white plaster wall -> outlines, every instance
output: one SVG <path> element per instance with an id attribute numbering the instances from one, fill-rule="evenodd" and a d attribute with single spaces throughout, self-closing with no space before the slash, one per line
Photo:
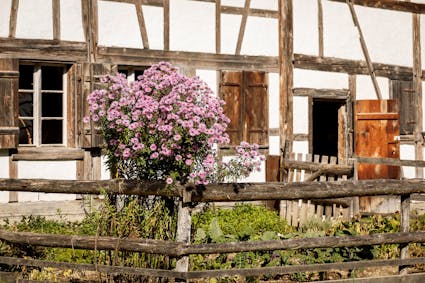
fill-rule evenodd
<path id="1" fill-rule="evenodd" d="M 358 75 L 356 79 L 356 100 L 371 99 L 377 99 L 376 93 L 370 76 L 364 75 Z M 383 99 L 389 99 L 389 81 L 387 78 L 381 77 L 377 77 L 377 80 L 382 96 Z"/>
<path id="2" fill-rule="evenodd" d="M 415 149 L 414 145 L 406 144 L 401 144 L 400 147 L 400 159 L 409 160 L 415 160 Z M 410 178 L 415 178 L 415 167 L 411 167 L 403 166 L 402 169 L 402 173 L 401 177 Z"/>
<path id="3" fill-rule="evenodd" d="M 11 6 L 11 0 L 0 0 L 0 37 L 8 37 L 9 31 L 9 22 Z"/>
<path id="4" fill-rule="evenodd" d="M 293 28 L 294 52 L 303 54 L 318 55 L 319 48 L 318 39 L 318 14 L 317 1 L 313 0 L 298 0 L 293 2 Z"/>
<path id="5" fill-rule="evenodd" d="M 163 12 L 163 8 L 158 7 L 146 6 L 142 6 L 143 12 L 149 43 L 150 49 L 164 49 L 164 38 L 163 33 L 164 35 Z"/>
<path id="6" fill-rule="evenodd" d="M 101 155 L 101 180 L 106 180 L 111 179 L 110 171 L 109 170 L 106 165 L 107 157 L 105 155 Z"/>
<path id="7" fill-rule="evenodd" d="M 293 147 L 292 152 L 297 153 L 301 153 L 308 154 L 309 150 L 309 145 L 308 141 L 294 141 L 293 143 Z"/>
<path id="8" fill-rule="evenodd" d="M 309 112 L 308 97 L 293 96 L 293 128 L 294 134 L 308 134 L 308 114 Z"/>
<path id="9" fill-rule="evenodd" d="M 279 85 L 280 81 L 278 73 L 269 73 L 268 75 L 269 83 L 268 87 L 269 103 L 269 128 L 279 128 L 279 109 L 280 111 L 279 104 Z"/>
<path id="10" fill-rule="evenodd" d="M 239 182 L 265 182 L 266 174 L 266 170 L 265 161 L 262 161 L 260 167 L 260 171 L 256 171 L 254 170 L 249 176 L 245 178 L 241 178 L 236 181 Z M 228 161 L 235 157 L 230 155 L 228 156 L 223 156 L 222 160 L 226 162 Z"/>
<path id="11" fill-rule="evenodd" d="M 53 39 L 52 7 L 52 0 L 20 0 L 19 5 L 17 17 L 16 36 L 18 38 L 41 39 Z"/>
<path id="12" fill-rule="evenodd" d="M 75 180 L 76 176 L 76 161 L 18 161 L 18 178 L 41 178 L 45 179 L 68 180 Z M 75 194 L 54 194 L 38 193 L 34 193 L 18 192 L 18 202 L 25 202 L 32 201 L 75 200 Z"/>
<path id="13" fill-rule="evenodd" d="M 281 155 L 280 146 L 280 137 L 278 136 L 269 136 L 269 155 Z"/>
<path id="14" fill-rule="evenodd" d="M 170 2 L 170 49 L 173 50 L 203 52 L 215 52 L 215 4 L 211 3 L 197 2 L 185 0 L 174 0 Z"/>
<path id="15" fill-rule="evenodd" d="M 343 89 L 343 88 L 348 89 L 348 75 L 341 73 L 327 72 L 307 70 L 301 69 L 294 69 L 293 81 L 294 87 L 322 88 Z"/>
<path id="16" fill-rule="evenodd" d="M 82 15 L 81 0 L 62 0 L 60 3 L 60 25 L 61 39 L 63 40 L 76 41 L 85 42 L 83 27 L 82 22 Z"/>
<path id="17" fill-rule="evenodd" d="M 224 6 L 229 6 L 240 7 L 244 7 L 245 0 L 221 0 L 221 5 Z"/>
<path id="18" fill-rule="evenodd" d="M 372 61 L 376 62 L 408 66 L 412 65 L 412 33 L 411 14 L 401 12 L 357 6 L 355 7 L 369 53 Z M 348 6 L 343 3 L 338 3 L 327 1 L 323 1 L 324 45 L 324 50 L 325 56 L 337 57 L 351 59 L 364 59 L 359 40 L 358 32 L 353 23 L 351 15 Z"/>
<path id="19" fill-rule="evenodd" d="M 200 76 L 198 77 L 206 83 L 207 83 L 215 95 L 219 94 L 218 93 L 217 88 L 217 71 L 215 70 L 203 70 L 197 69 L 196 72 L 196 76 Z"/>
<path id="20" fill-rule="evenodd" d="M 235 54 L 237 43 L 238 34 L 242 16 L 240 15 L 234 15 L 222 14 L 221 17 L 221 53 L 226 54 Z"/>
<path id="21" fill-rule="evenodd" d="M 249 16 L 247 19 L 246 28 L 243 39 L 241 50 L 241 54 L 252 55 L 278 56 L 278 19 L 258 17 Z"/>
<path id="22" fill-rule="evenodd" d="M 346 4 L 327 1 L 322 1 L 323 7 L 323 21 L 324 43 L 324 55 L 326 56 L 350 59 L 363 59 L 362 54 L 361 47 L 359 43 L 357 30 L 355 29 L 350 12 Z"/>
<path id="23" fill-rule="evenodd" d="M 99 37 L 99 45 L 135 48 L 142 48 L 143 46 L 136 11 L 135 5 L 131 4 L 114 2 L 100 1 L 98 3 L 98 15 Z"/>
<path id="24" fill-rule="evenodd" d="M 7 150 L 0 150 L 0 178 L 9 178 L 9 155 Z M 9 192 L 4 191 L 0 191 L 0 203 L 7 203 L 9 200 Z"/>
<path id="25" fill-rule="evenodd" d="M 278 0 L 266 0 L 268 1 L 260 0 L 251 0 L 250 7 L 251 8 L 259 9 L 274 10 L 278 10 Z M 295 0 L 294 2 L 296 2 Z"/>
<path id="26" fill-rule="evenodd" d="M 412 66 L 412 17 L 410 13 L 399 12 L 390 10 L 369 8 L 368 7 L 356 6 L 356 10 L 358 15 L 359 20 L 372 61 L 397 65 Z"/>

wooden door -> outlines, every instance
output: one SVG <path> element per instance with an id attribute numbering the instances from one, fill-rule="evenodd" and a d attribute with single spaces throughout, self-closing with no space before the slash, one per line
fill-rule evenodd
<path id="1" fill-rule="evenodd" d="M 361 100 L 355 102 L 354 108 L 355 148 L 355 155 L 359 157 L 390 158 L 399 158 L 399 113 L 398 102 L 395 100 Z M 392 166 L 377 164 L 367 164 L 359 163 L 357 167 L 358 180 L 369 179 L 400 179 L 400 168 L 397 166 Z M 372 210 L 380 200 L 372 197 L 364 197 L 360 199 L 360 209 L 364 211 L 368 211 Z"/>

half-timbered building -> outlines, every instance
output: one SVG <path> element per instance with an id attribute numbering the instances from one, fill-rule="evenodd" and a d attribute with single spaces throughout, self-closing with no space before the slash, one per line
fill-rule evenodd
<path id="1" fill-rule="evenodd" d="M 111 178 L 103 163 L 100 136 L 91 125 L 83 123 L 83 117 L 88 114 L 86 96 L 99 85 L 99 77 L 107 73 L 122 72 L 132 81 L 149 66 L 160 61 L 169 61 L 189 76 L 197 75 L 207 82 L 216 94 L 226 101 L 226 113 L 232 119 L 228 129 L 232 144 L 221 150 L 224 155 L 230 152 L 229 148 L 243 140 L 258 143 L 268 158 L 261 171 L 251 176 L 250 181 L 275 180 L 275 157 L 287 152 L 333 156 L 344 159 L 356 156 L 385 157 L 423 160 L 423 67 L 425 58 L 425 1 L 333 0 L 0 0 L 0 178 L 97 179 Z M 79 197 L 15 192 L 0 192 L 0 203 L 42 200 L 67 200 Z M 387 167 L 378 178 L 423 177 L 423 169 L 405 168 L 401 172 Z M 359 178 L 373 178 L 374 168 L 367 167 Z"/>

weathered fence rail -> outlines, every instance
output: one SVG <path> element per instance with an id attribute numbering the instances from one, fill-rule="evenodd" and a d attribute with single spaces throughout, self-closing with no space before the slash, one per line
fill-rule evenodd
<path id="1" fill-rule="evenodd" d="M 392 244 L 400 244 L 402 249 L 400 259 L 363 261 L 306 265 L 284 266 L 262 268 L 196 271 L 180 271 L 96 265 L 62 263 L 20 258 L 0 257 L 0 263 L 10 265 L 24 265 L 42 267 L 48 266 L 62 268 L 77 268 L 81 270 L 95 270 L 107 273 L 124 273 L 155 277 L 179 278 L 185 280 L 197 278 L 231 276 L 235 275 L 248 276 L 272 275 L 311 271 L 324 271 L 332 269 L 348 269 L 378 266 L 401 266 L 417 264 L 425 264 L 425 258 L 408 258 L 406 246 L 410 243 L 425 243 L 425 232 L 409 232 L 409 205 L 412 195 L 425 193 L 425 180 L 420 179 L 400 180 L 379 180 L 319 182 L 214 184 L 203 186 L 180 186 L 170 189 L 162 182 L 141 182 L 118 179 L 105 181 L 68 181 L 29 179 L 0 179 L 0 191 L 21 191 L 59 193 L 99 194 L 103 192 L 108 193 L 145 196 L 156 195 L 181 198 L 185 203 L 196 202 L 231 201 L 278 200 L 343 198 L 358 196 L 390 195 L 401 196 L 401 223 L 400 232 L 359 236 L 328 237 L 249 242 L 238 242 L 218 244 L 202 244 L 196 245 L 183 242 L 162 241 L 149 239 L 121 239 L 110 237 L 52 235 L 18 232 L 0 231 L 0 240 L 15 243 L 52 247 L 63 247 L 83 249 L 131 251 L 166 255 L 179 258 L 193 254 L 232 253 L 238 252 L 337 247 L 355 247 L 369 245 Z"/>

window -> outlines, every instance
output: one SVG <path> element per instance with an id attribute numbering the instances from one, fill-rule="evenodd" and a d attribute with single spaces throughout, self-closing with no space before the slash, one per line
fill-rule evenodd
<path id="1" fill-rule="evenodd" d="M 246 141 L 250 143 L 256 143 L 263 146 L 268 144 L 268 78 L 266 72 L 244 71 L 224 71 L 221 73 L 220 94 L 226 104 L 224 108 L 225 113 L 231 120 L 227 131 L 230 138 L 230 145 L 237 145 L 242 141 Z"/>
<path id="2" fill-rule="evenodd" d="M 144 71 L 149 67 L 119 67 L 118 70 L 119 73 L 121 73 L 125 74 L 129 82 L 134 81 L 141 75 L 143 75 Z"/>
<path id="3" fill-rule="evenodd" d="M 65 142 L 65 104 L 65 94 L 64 89 L 65 81 L 65 66 L 51 65 L 28 64 L 19 66 L 19 126 L 20 130 L 19 137 L 19 144 L 24 145 L 33 145 L 37 146 L 44 145 L 63 145 Z"/>
<path id="4" fill-rule="evenodd" d="M 417 103 L 417 101 L 413 87 L 413 81 L 408 81 L 392 80 L 391 83 L 390 91 L 392 99 L 398 100 L 399 111 L 400 115 L 400 134 L 405 135 L 409 135 L 414 133 L 415 127 L 417 119 L 417 111 L 415 106 Z"/>

